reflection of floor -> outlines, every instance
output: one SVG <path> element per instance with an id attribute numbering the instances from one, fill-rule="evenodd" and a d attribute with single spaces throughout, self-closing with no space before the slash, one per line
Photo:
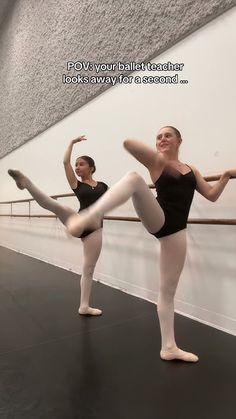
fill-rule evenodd
<path id="1" fill-rule="evenodd" d="M 178 315 L 176 317 L 176 327 L 178 340 L 184 348 L 198 354 L 201 361 L 197 364 L 186 364 L 179 362 L 164 362 L 159 359 L 160 336 L 154 305 L 103 285 L 94 282 L 92 305 L 103 309 L 104 313 L 102 317 L 94 318 L 82 317 L 77 314 L 79 295 L 79 284 L 77 275 L 31 258 L 0 247 L 0 419 L 154 419 L 189 419 L 218 418 L 235 419 L 236 405 L 235 399 L 236 353 L 236 341 L 234 337 Z"/>

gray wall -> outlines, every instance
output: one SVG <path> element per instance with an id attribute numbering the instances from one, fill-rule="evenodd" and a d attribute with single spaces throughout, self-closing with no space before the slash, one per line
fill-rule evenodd
<path id="1" fill-rule="evenodd" d="M 134 61 L 139 62 L 153 58 L 189 34 L 232 7 L 236 5 L 236 0 L 159 0 L 155 1 L 151 0 L 82 0 L 78 2 L 74 0 L 13 0 L 9 2 L 3 1 L 0 11 L 0 87 L 1 91 L 0 112 L 0 157 L 2 157 L 49 127 L 99 94 L 112 85 L 74 84 L 62 84 L 62 74 L 72 75 L 66 68 L 66 61 L 89 60 L 93 63 L 98 62 L 110 63 L 119 61 L 124 62 Z"/>

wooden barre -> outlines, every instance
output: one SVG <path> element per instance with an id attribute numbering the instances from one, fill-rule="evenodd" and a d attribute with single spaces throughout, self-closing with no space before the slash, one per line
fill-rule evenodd
<path id="1" fill-rule="evenodd" d="M 34 201 L 33 197 L 28 199 L 17 200 L 11 201 L 4 201 L 0 202 L 0 204 L 6 204 L 21 203 Z M 51 195 L 51 198 L 55 199 L 59 198 L 68 197 L 75 197 L 75 194 L 73 193 L 67 193 L 65 194 Z M 216 175 L 212 176 L 205 176 L 204 179 L 208 182 L 212 181 L 216 181 L 220 179 L 221 175 Z M 150 189 L 154 189 L 156 185 L 152 184 L 148 184 L 148 186 Z M 236 176 L 233 176 L 229 179 L 235 179 L 236 177 Z"/>
<path id="2" fill-rule="evenodd" d="M 200 224 L 219 225 L 236 225 L 236 219 L 209 219 L 191 218 L 186 222 L 189 224 Z M 50 215 L 52 214 L 44 215 L 36 214 L 32 215 L 22 214 L 0 214 L 0 217 L 5 217 L 32 218 L 57 218 L 56 215 Z M 121 221 L 136 222 L 140 222 L 140 219 L 136 217 L 106 216 L 103 218 L 106 220 Z"/>

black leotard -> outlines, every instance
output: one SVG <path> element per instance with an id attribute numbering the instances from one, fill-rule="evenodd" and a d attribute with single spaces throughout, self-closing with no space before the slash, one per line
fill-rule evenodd
<path id="1" fill-rule="evenodd" d="M 183 175 L 178 170 L 172 169 L 168 172 L 165 168 L 161 175 L 155 183 L 156 190 L 157 194 L 156 198 L 163 210 L 165 215 L 165 222 L 162 228 L 158 232 L 153 234 L 157 239 L 177 232 L 187 227 L 187 221 L 196 185 L 196 179 L 192 169 L 187 173 Z"/>
<path id="2" fill-rule="evenodd" d="M 107 191 L 108 187 L 105 183 L 101 182 L 97 182 L 97 186 L 92 186 L 88 184 L 83 182 L 77 181 L 77 186 L 73 191 L 77 197 L 80 203 L 80 208 L 78 212 L 82 211 L 83 210 L 91 205 L 95 202 Z M 85 237 L 94 231 L 95 230 L 85 230 L 80 237 L 81 238 Z M 101 228 L 103 225 L 103 223 L 101 223 Z"/>

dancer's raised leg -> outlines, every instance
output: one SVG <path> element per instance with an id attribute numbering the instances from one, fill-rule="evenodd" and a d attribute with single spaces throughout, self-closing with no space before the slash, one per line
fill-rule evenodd
<path id="1" fill-rule="evenodd" d="M 77 214 L 69 218 L 67 225 L 69 231 L 72 235 L 77 236 L 81 235 L 81 234 L 85 228 L 95 228 L 97 224 L 99 224 L 104 215 L 108 212 L 124 203 L 130 198 L 132 198 L 135 208 L 143 224 L 150 233 L 156 233 L 161 228 L 164 223 L 164 214 L 162 209 L 147 185 L 142 177 L 135 172 L 130 172 L 107 191 L 95 204 L 91 205 L 87 211 L 81 212 L 78 216 Z"/>
<path id="2" fill-rule="evenodd" d="M 102 243 L 102 229 L 98 229 L 84 238 L 82 239 L 83 245 L 84 256 L 83 263 L 83 267 L 81 279 L 80 283 L 81 291 L 80 306 L 78 312 L 83 315 L 92 315 L 97 316 L 102 314 L 102 311 L 99 309 L 93 308 L 89 306 L 89 301 L 91 292 L 93 276 L 94 270 L 101 251 Z"/>
<path id="3" fill-rule="evenodd" d="M 160 323 L 162 342 L 162 347 L 160 355 L 163 360 L 170 360 L 177 359 L 189 362 L 198 362 L 198 357 L 192 353 L 186 352 L 178 348 L 175 340 L 174 329 L 174 298 L 181 273 L 184 265 L 186 254 L 186 228 L 174 234 L 163 237 L 160 241 L 161 245 L 160 262 L 160 284 L 157 309 Z"/>
<path id="4" fill-rule="evenodd" d="M 60 220 L 64 225 L 68 219 L 72 215 L 77 213 L 74 210 L 66 206 L 60 204 L 54 199 L 50 197 L 44 193 L 33 184 L 24 174 L 17 170 L 10 169 L 8 172 L 11 177 L 15 180 L 16 184 L 19 189 L 27 189 L 31 195 L 40 206 L 54 213 Z"/>

